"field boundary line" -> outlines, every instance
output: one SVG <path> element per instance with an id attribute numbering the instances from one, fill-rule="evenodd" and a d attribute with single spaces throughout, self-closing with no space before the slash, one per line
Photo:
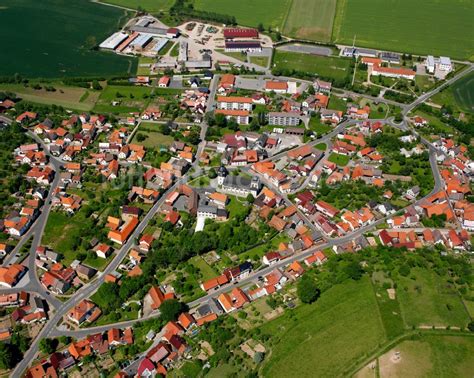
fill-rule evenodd
<path id="1" fill-rule="evenodd" d="M 294 4 L 294 0 L 289 0 L 289 4 L 290 3 L 286 12 L 285 15 L 284 19 L 283 19 L 280 33 L 282 34 L 285 33 L 286 35 L 286 31 L 285 30 L 289 15 L 291 11 Z"/>
<path id="2" fill-rule="evenodd" d="M 332 29 L 331 31 L 330 42 L 335 42 L 337 38 L 335 38 L 335 36 L 339 37 L 340 31 L 344 17 L 344 13 L 346 6 L 346 1 L 348 0 L 336 0 L 336 7 L 333 19 Z M 338 10 L 341 9 L 341 11 Z"/>

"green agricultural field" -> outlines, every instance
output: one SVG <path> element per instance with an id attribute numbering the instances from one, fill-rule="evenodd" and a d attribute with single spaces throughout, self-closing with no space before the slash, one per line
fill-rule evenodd
<path id="1" fill-rule="evenodd" d="M 467 336 L 450 336 L 422 335 L 419 339 L 404 341 L 388 352 L 379 358 L 379 374 L 380 378 L 389 377 L 467 377 L 472 376 L 472 368 L 474 365 L 474 338 Z M 395 362 L 392 360 L 395 352 L 400 352 L 400 360 Z"/>
<path id="2" fill-rule="evenodd" d="M 274 63 L 276 69 L 285 70 L 294 70 L 313 75 L 318 75 L 325 78 L 331 78 L 335 80 L 343 80 L 349 75 L 350 60 L 348 59 L 333 57 L 318 56 L 309 54 L 289 52 L 279 50 L 275 50 L 273 63 Z"/>
<path id="3" fill-rule="evenodd" d="M 351 44 L 356 36 L 356 45 L 402 52 L 422 54 L 445 55 L 461 59 L 474 59 L 474 39 L 468 31 L 472 29 L 472 21 L 474 17 L 474 2 L 462 0 L 384 0 L 338 0 L 332 38 L 334 42 L 339 43 Z"/>
<path id="4" fill-rule="evenodd" d="M 425 269 L 413 269 L 408 278 L 400 277 L 397 288 L 397 295 L 405 322 L 408 327 L 424 325 L 429 327 L 433 326 L 446 326 L 465 327 L 469 320 L 469 316 L 457 291 L 448 283 L 446 278 L 438 276 L 436 273 Z M 414 280 L 409 278 L 414 275 Z"/>
<path id="5" fill-rule="evenodd" d="M 355 360 L 376 350 L 386 339 L 384 331 L 372 286 L 368 277 L 364 277 L 359 281 L 348 280 L 343 284 L 337 285 L 322 294 L 319 300 L 311 305 L 303 305 L 277 319 L 264 324 L 261 328 L 262 333 L 271 335 L 274 341 L 267 361 L 262 370 L 263 376 L 270 377 L 302 377 L 330 377 L 343 376 L 346 368 Z"/>
<path id="6" fill-rule="evenodd" d="M 290 6 L 291 0 L 241 0 L 237 3 L 232 0 L 195 0 L 194 6 L 198 10 L 213 12 L 226 15 L 235 16 L 238 24 L 246 26 L 255 27 L 262 23 L 266 29 L 270 26 L 274 29 L 282 30 L 285 20 L 287 14 Z"/>
<path id="7" fill-rule="evenodd" d="M 174 0 L 101 0 L 101 2 L 119 6 L 122 7 L 132 9 L 143 9 L 149 12 L 153 12 L 166 11 L 174 4 Z"/>
<path id="8" fill-rule="evenodd" d="M 283 30 L 284 35 L 296 38 L 329 42 L 331 38 L 333 22 L 336 8 L 337 0 L 293 0 Z"/>
<path id="9" fill-rule="evenodd" d="M 17 73 L 29 77 L 44 77 L 48 78 L 70 76 L 110 76 L 125 75 L 136 70 L 136 59 L 119 56 L 113 53 L 101 52 L 92 50 L 119 27 L 129 15 L 126 11 L 111 7 L 97 4 L 83 0 L 18 0 L 12 1 L 0 0 L 0 35 L 2 35 L 2 54 L 4 58 L 0 67 L 0 75 L 8 76 Z"/>
<path id="10" fill-rule="evenodd" d="M 26 87 L 21 84 L 0 84 L 0 91 L 7 91 L 15 93 L 21 98 L 27 101 L 42 104 L 53 104 L 62 106 L 68 109 L 71 109 L 83 111 L 88 111 L 93 108 L 100 94 L 100 92 L 77 87 L 64 86 L 53 83 L 48 83 L 47 86 L 53 86 L 57 91 L 47 91 L 43 88 L 38 90 L 34 89 L 30 86 Z"/>
<path id="11" fill-rule="evenodd" d="M 454 97 L 457 104 L 462 110 L 467 112 L 474 113 L 474 72 L 464 77 L 459 80 L 452 86 L 452 90 Z"/>

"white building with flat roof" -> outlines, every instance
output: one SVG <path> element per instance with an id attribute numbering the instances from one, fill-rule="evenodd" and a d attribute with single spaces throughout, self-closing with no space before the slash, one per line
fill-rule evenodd
<path id="1" fill-rule="evenodd" d="M 445 57 L 441 56 L 439 60 L 438 68 L 443 71 L 451 72 L 453 68 L 452 65 L 451 60 L 449 57 Z"/>
<path id="2" fill-rule="evenodd" d="M 433 74 L 435 70 L 435 60 L 434 56 L 430 55 L 428 55 L 425 62 L 425 66 L 428 72 L 428 73 Z"/>

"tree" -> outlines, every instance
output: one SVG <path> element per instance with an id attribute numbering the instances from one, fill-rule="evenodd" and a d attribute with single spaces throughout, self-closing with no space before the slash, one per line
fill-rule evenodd
<path id="1" fill-rule="evenodd" d="M 165 300 L 161 305 L 159 309 L 161 314 L 161 319 L 166 322 L 176 320 L 181 313 L 185 311 L 186 311 L 186 305 L 176 299 L 168 299 L 170 300 Z"/>
<path id="2" fill-rule="evenodd" d="M 93 80 L 92 83 L 92 88 L 95 90 L 101 90 L 103 89 L 98 80 Z"/>
<path id="3" fill-rule="evenodd" d="M 0 369 L 5 370 L 12 368 L 15 364 L 15 360 L 14 355 L 12 351 L 12 347 L 8 344 L 4 343 L 0 343 Z"/>
<path id="4" fill-rule="evenodd" d="M 226 119 L 224 114 L 218 113 L 214 115 L 214 117 L 216 125 L 219 126 L 226 126 Z"/>
<path id="5" fill-rule="evenodd" d="M 208 177 L 211 179 L 215 179 L 217 176 L 216 170 L 213 168 L 211 168 L 208 173 Z"/>
<path id="6" fill-rule="evenodd" d="M 256 364 L 260 364 L 263 361 L 264 357 L 264 353 L 262 352 L 256 352 L 254 356 L 254 361 Z"/>
<path id="7" fill-rule="evenodd" d="M 407 277 L 410 273 L 410 267 L 406 264 L 404 264 L 400 266 L 398 270 L 401 275 L 405 277 Z"/>
<path id="8" fill-rule="evenodd" d="M 45 338 L 40 340 L 39 347 L 40 351 L 44 353 L 45 354 L 49 355 L 55 352 L 58 345 L 58 340 L 54 339 Z"/>
<path id="9" fill-rule="evenodd" d="M 119 308 L 122 303 L 119 294 L 119 286 L 114 283 L 107 282 L 101 285 L 98 290 L 96 295 L 94 296 L 96 304 L 98 305 L 105 314 L 107 314 L 116 309 Z"/>
<path id="10" fill-rule="evenodd" d="M 249 193 L 246 198 L 247 202 L 251 204 L 253 204 L 255 200 L 254 196 L 250 193 Z"/>
<path id="11" fill-rule="evenodd" d="M 310 95 L 314 95 L 315 94 L 315 90 L 313 85 L 310 85 L 308 88 L 308 92 Z"/>
<path id="12" fill-rule="evenodd" d="M 142 142 L 148 138 L 148 136 L 142 133 L 138 133 L 137 136 L 137 140 L 138 142 Z"/>
<path id="13" fill-rule="evenodd" d="M 472 321 L 468 324 L 467 328 L 470 330 L 468 331 L 474 332 L 474 321 Z"/>
<path id="14" fill-rule="evenodd" d="M 363 270 L 358 262 L 354 260 L 354 261 L 349 262 L 344 269 L 345 273 L 349 276 L 348 277 L 353 279 L 354 280 L 358 280 L 361 278 L 364 271 Z"/>
<path id="15" fill-rule="evenodd" d="M 257 29 L 258 27 L 258 31 L 260 32 L 263 32 L 265 30 L 263 24 L 261 23 L 259 23 Z"/>
<path id="16" fill-rule="evenodd" d="M 314 279 L 308 275 L 304 275 L 298 283 L 297 288 L 297 294 L 300 300 L 304 303 L 311 303 L 317 300 L 320 295 L 320 291 Z"/>

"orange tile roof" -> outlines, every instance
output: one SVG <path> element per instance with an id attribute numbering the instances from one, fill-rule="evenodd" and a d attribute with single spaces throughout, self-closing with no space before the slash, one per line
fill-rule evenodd
<path id="1" fill-rule="evenodd" d="M 249 112 L 246 110 L 236 110 L 218 109 L 214 111 L 217 114 L 222 114 L 226 116 L 249 116 Z"/>
<path id="2" fill-rule="evenodd" d="M 190 314 L 186 312 L 179 315 L 178 320 L 181 325 L 184 329 L 188 329 L 191 325 L 195 323 L 195 321 L 194 317 Z"/>
<path id="3" fill-rule="evenodd" d="M 217 319 L 218 316 L 214 313 L 212 313 L 210 314 L 205 316 L 198 319 L 197 318 L 197 322 L 198 326 L 201 326 L 205 324 L 206 323 L 211 322 Z"/>
<path id="4" fill-rule="evenodd" d="M 266 89 L 273 90 L 287 90 L 288 86 L 287 82 L 275 81 L 266 81 L 265 86 Z"/>
<path id="5" fill-rule="evenodd" d="M 252 98 L 239 96 L 218 96 L 217 99 L 218 102 L 237 103 L 253 103 L 253 102 Z"/>

